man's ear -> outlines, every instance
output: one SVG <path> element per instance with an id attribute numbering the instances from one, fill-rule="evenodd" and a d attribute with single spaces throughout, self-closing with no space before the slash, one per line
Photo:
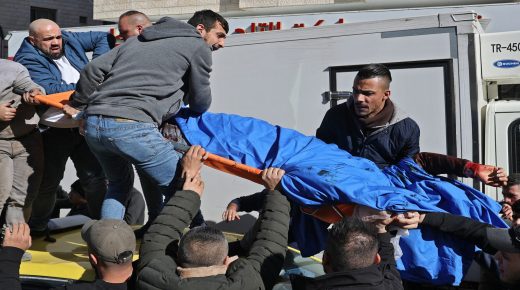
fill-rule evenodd
<path id="1" fill-rule="evenodd" d="M 391 91 L 390 90 L 386 90 L 384 94 L 384 100 L 385 100 L 389 99 L 391 95 Z"/>
<path id="2" fill-rule="evenodd" d="M 206 32 L 205 27 L 203 24 L 199 24 L 195 27 L 198 32 L 204 37 L 204 36 Z"/>
<path id="3" fill-rule="evenodd" d="M 139 34 L 141 34 L 143 30 L 144 29 L 142 25 L 136 25 L 137 30 Z"/>
<path id="4" fill-rule="evenodd" d="M 35 40 L 33 36 L 28 36 L 28 38 L 29 42 L 33 45 L 35 45 Z"/>
<path id="5" fill-rule="evenodd" d="M 327 252 L 324 252 L 322 258 L 322 265 L 325 273 L 329 273 L 332 272 L 330 268 L 329 258 Z"/>
<path id="6" fill-rule="evenodd" d="M 93 264 L 97 266 L 98 265 L 98 261 L 96 256 L 91 253 L 89 253 L 89 257 L 92 263 Z"/>
<path id="7" fill-rule="evenodd" d="M 379 253 L 376 253 L 375 257 L 374 258 L 374 263 L 375 265 L 379 265 L 381 262 L 381 255 L 380 257 Z"/>
<path id="8" fill-rule="evenodd" d="M 224 260 L 224 264 L 225 266 L 229 266 L 230 264 L 238 259 L 238 255 L 237 257 L 236 255 L 231 257 L 227 256 L 226 257 Z"/>

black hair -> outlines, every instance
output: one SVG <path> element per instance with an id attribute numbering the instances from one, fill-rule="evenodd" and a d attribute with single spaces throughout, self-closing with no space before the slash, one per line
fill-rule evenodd
<path id="1" fill-rule="evenodd" d="M 190 268 L 193 267 L 205 267 L 222 264 L 228 253 L 228 246 L 226 238 L 221 231 L 211 227 L 205 226 L 199 226 L 201 227 L 196 227 L 187 232 L 181 239 L 179 243 L 177 255 L 178 264 L 182 267 Z"/>
<path id="2" fill-rule="evenodd" d="M 208 32 L 215 27 L 217 20 L 221 24 L 224 30 L 228 33 L 229 31 L 229 26 L 227 21 L 219 14 L 211 10 L 202 10 L 194 13 L 194 14 L 188 21 L 188 23 L 195 27 L 200 24 L 204 25 L 206 31 Z"/>
<path id="3" fill-rule="evenodd" d="M 339 272 L 349 270 L 365 268 L 373 264 L 375 256 L 378 252 L 379 244 L 377 236 L 377 230 L 373 224 L 364 222 L 356 218 L 345 217 L 340 221 L 333 225 L 329 231 L 325 251 L 329 265 L 333 272 Z"/>
<path id="4" fill-rule="evenodd" d="M 375 78 L 377 77 L 382 78 L 387 80 L 389 86 L 390 82 L 392 81 L 392 77 L 389 69 L 383 64 L 368 64 L 370 65 L 363 66 L 358 72 L 355 78 L 357 81 L 362 80 Z"/>
<path id="5" fill-rule="evenodd" d="M 508 187 L 518 185 L 520 185 L 520 173 L 510 173 L 508 177 L 508 181 L 506 186 Z"/>

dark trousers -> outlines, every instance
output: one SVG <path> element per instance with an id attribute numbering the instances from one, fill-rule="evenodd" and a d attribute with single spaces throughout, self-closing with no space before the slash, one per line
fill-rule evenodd
<path id="1" fill-rule="evenodd" d="M 52 214 L 56 198 L 56 191 L 63 177 L 68 157 L 72 160 L 78 177 L 85 192 L 85 197 L 88 202 L 88 208 L 91 216 L 99 219 L 101 207 L 106 191 L 106 185 L 104 173 L 99 163 L 95 157 L 91 152 L 84 139 L 79 133 L 77 128 L 66 129 L 58 128 L 50 128 L 42 133 L 43 138 L 44 156 L 44 171 L 43 178 L 38 195 L 33 204 L 33 209 L 30 222 L 32 230 L 41 231 L 46 229 L 48 221 Z"/>

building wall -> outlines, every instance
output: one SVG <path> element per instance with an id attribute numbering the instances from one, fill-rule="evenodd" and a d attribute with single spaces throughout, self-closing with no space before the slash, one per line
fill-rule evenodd
<path id="1" fill-rule="evenodd" d="M 56 22 L 62 27 L 73 27 L 85 25 L 98 25 L 104 23 L 101 21 L 93 20 L 93 4 L 92 0 L 1 0 L 0 3 L 0 54 L 1 58 L 6 56 L 6 42 L 4 38 L 9 31 L 18 30 L 27 30 L 31 20 L 31 6 L 52 9 L 56 9 Z M 86 17 L 86 23 L 80 23 L 80 16 Z"/>
<path id="2" fill-rule="evenodd" d="M 373 9 L 406 8 L 428 7 L 435 6 L 459 5 L 493 3 L 516 2 L 520 0 L 416 0 L 412 1 L 408 0 L 93 0 L 94 4 L 94 18 L 106 20 L 115 21 L 121 13 L 130 10 L 138 10 L 148 15 L 152 20 L 156 20 L 163 16 L 173 16 L 179 18 L 186 18 L 194 12 L 203 9 L 210 9 L 225 16 L 242 16 L 283 14 L 307 12 L 353 11 Z"/>

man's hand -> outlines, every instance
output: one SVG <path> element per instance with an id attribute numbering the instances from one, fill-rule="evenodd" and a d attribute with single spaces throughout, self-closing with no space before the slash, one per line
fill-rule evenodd
<path id="1" fill-rule="evenodd" d="M 227 207 L 227 209 L 223 212 L 222 217 L 223 220 L 228 222 L 236 220 L 240 220 L 240 217 L 237 212 L 238 210 L 238 205 L 234 203 L 230 203 Z"/>
<path id="2" fill-rule="evenodd" d="M 34 88 L 29 91 L 30 92 L 25 92 L 22 97 L 23 101 L 27 104 L 32 105 L 38 105 L 41 103 L 34 97 L 37 95 L 43 95 L 43 93 L 40 89 L 36 88 Z"/>
<path id="3" fill-rule="evenodd" d="M 19 224 L 15 224 L 12 226 L 12 230 L 9 228 L 7 228 L 5 233 L 4 240 L 2 246 L 5 247 L 13 247 L 18 248 L 25 251 L 31 247 L 32 240 L 30 234 L 30 230 L 29 226 L 25 223 L 21 223 Z"/>
<path id="4" fill-rule="evenodd" d="M 464 168 L 464 173 L 467 177 L 471 177 L 476 179 L 490 186 L 497 187 L 505 186 L 508 180 L 508 176 L 502 168 L 489 165 L 485 165 L 472 162 L 468 162 Z"/>
<path id="5" fill-rule="evenodd" d="M 503 218 L 507 219 L 512 221 L 513 219 L 513 211 L 511 205 L 507 204 L 508 203 L 503 203 L 501 212 L 503 216 Z"/>
<path id="6" fill-rule="evenodd" d="M 11 102 L 7 102 L 7 103 L 0 104 L 0 121 L 8 122 L 12 120 L 16 115 L 16 109 L 10 107 L 12 103 Z"/>
<path id="7" fill-rule="evenodd" d="M 395 219 L 394 224 L 404 229 L 412 229 L 417 228 L 419 224 L 424 218 L 424 214 L 422 215 L 418 212 L 407 212 L 400 214 L 396 215 Z"/>
<path id="8" fill-rule="evenodd" d="M 185 176 L 185 181 L 183 186 L 183 190 L 190 190 L 195 192 L 200 196 L 198 197 L 202 197 L 203 192 L 204 188 L 204 183 L 201 178 L 200 174 L 196 174 L 195 176 L 190 175 L 189 171 Z"/>
<path id="9" fill-rule="evenodd" d="M 268 190 L 273 191 L 276 189 L 280 182 L 285 172 L 283 169 L 271 167 L 262 171 L 262 180 L 264 181 L 264 185 Z"/>
<path id="10" fill-rule="evenodd" d="M 203 161 L 207 159 L 208 154 L 200 145 L 194 145 L 196 146 L 191 146 L 189 150 L 184 155 L 181 162 L 182 166 L 182 177 L 185 177 L 189 173 L 190 176 L 195 176 L 200 173 Z"/>
<path id="11" fill-rule="evenodd" d="M 66 104 L 63 107 L 63 112 L 67 117 L 72 118 L 77 114 L 80 112 L 80 111 Z"/>

